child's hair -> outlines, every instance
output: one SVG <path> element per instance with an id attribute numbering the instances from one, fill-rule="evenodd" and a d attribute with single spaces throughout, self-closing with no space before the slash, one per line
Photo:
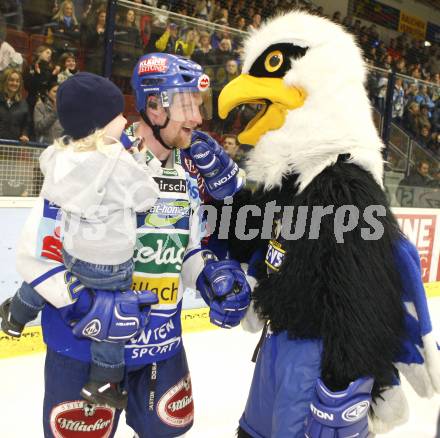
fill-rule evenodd
<path id="1" fill-rule="evenodd" d="M 112 149 L 109 144 L 106 144 L 105 139 L 106 135 L 105 133 L 105 129 L 97 129 L 91 134 L 86 137 L 75 140 L 68 136 L 64 136 L 57 139 L 54 142 L 55 147 L 61 149 L 72 148 L 76 152 L 83 152 L 97 150 L 107 156 L 111 156 Z M 120 140 L 114 139 L 118 142 Z"/>

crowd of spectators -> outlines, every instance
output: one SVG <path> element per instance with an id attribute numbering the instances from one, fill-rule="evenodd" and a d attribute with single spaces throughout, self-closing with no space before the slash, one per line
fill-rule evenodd
<path id="1" fill-rule="evenodd" d="M 53 97 L 54 87 L 80 69 L 100 74 L 103 70 L 105 25 L 107 0 L 2 0 L 0 7 L 0 60 L 1 110 L 13 117 L 27 109 L 29 117 L 17 124 L 3 123 L 0 137 L 49 141 L 57 133 L 56 112 Z M 214 102 L 221 88 L 240 73 L 243 32 L 260 28 L 262 20 L 277 12 L 290 9 L 299 2 L 289 0 L 135 0 L 132 7 L 120 6 L 116 12 L 115 41 L 112 67 L 114 80 L 126 94 L 131 94 L 129 79 L 136 60 L 142 53 L 161 51 L 186 56 L 201 64 L 212 79 Z M 425 46 L 421 41 L 412 40 L 406 33 L 385 41 L 381 38 L 377 27 L 373 24 L 367 26 L 358 19 L 335 12 L 330 18 L 354 34 L 368 64 L 383 69 L 383 73 L 376 71 L 369 76 L 368 89 L 372 104 L 380 111 L 384 110 L 389 70 L 403 75 L 395 81 L 392 118 L 434 156 L 440 158 L 440 49 L 438 45 Z M 258 109 L 247 106 L 236 109 L 226 121 L 221 121 L 216 114 L 209 128 L 220 139 L 222 133 L 236 135 Z M 6 24 L 9 28 L 40 36 L 40 44 L 32 48 L 32 53 L 26 56 L 6 42 Z M 21 91 L 12 98 L 7 78 L 13 71 L 12 78 L 19 78 Z M 309 4 L 302 6 L 315 14 L 326 16 L 323 7 L 314 7 Z M 152 14 L 138 6 L 144 4 L 158 8 L 159 12 Z M 42 114 L 50 114 L 48 126 L 41 126 Z M 11 126 L 24 126 L 19 132 Z M 194 23 L 193 18 L 207 21 Z"/>

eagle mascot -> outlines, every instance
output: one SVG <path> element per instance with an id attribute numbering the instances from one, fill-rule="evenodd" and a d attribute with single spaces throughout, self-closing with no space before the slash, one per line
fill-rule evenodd
<path id="1" fill-rule="evenodd" d="M 246 215 L 249 232 L 254 224 L 262 233 L 250 239 L 230 243 L 232 255 L 242 261 L 251 259 L 257 282 L 243 325 L 250 330 L 263 329 L 256 356 L 256 366 L 245 410 L 240 420 L 239 437 L 268 438 L 331 438 L 366 437 L 373 433 L 383 433 L 408 419 L 407 403 L 400 386 L 399 372 L 403 373 L 420 395 L 429 397 L 440 390 L 439 352 L 433 333 L 421 277 L 419 257 L 415 248 L 400 231 L 383 191 L 383 145 L 375 129 L 365 88 L 366 70 L 360 51 L 351 34 L 329 20 L 299 11 L 294 11 L 273 19 L 251 34 L 245 43 L 242 74 L 227 85 L 219 95 L 219 115 L 224 119 L 234 107 L 245 104 L 259 105 L 259 111 L 239 136 L 239 142 L 255 146 L 249 154 L 246 168 L 248 179 L 256 183 L 256 189 L 245 191 L 234 198 L 234 209 L 255 204 L 263 213 L 270 205 L 272 213 Z"/>

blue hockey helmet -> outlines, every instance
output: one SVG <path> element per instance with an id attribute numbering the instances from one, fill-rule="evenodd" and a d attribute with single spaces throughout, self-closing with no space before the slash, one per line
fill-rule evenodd
<path id="1" fill-rule="evenodd" d="M 165 53 L 150 53 L 141 57 L 138 61 L 132 76 L 131 83 L 136 99 L 136 108 L 140 113 L 145 112 L 148 96 L 155 95 L 159 97 L 161 105 L 169 111 L 169 118 L 176 120 L 184 120 L 189 111 L 194 112 L 197 106 L 203 119 L 210 119 L 212 115 L 212 97 L 209 77 L 203 73 L 201 65 L 182 57 Z M 177 100 L 181 103 L 178 107 L 172 105 Z M 192 99 L 191 96 L 199 96 L 198 99 Z M 180 99 L 175 99 L 177 93 Z"/>

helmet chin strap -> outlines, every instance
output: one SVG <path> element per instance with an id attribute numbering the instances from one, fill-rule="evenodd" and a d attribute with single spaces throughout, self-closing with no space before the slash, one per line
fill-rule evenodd
<path id="1" fill-rule="evenodd" d="M 140 110 L 140 114 L 143 120 L 151 129 L 155 138 L 162 146 L 168 150 L 173 150 L 174 148 L 167 145 L 165 143 L 162 138 L 160 134 L 160 131 L 165 128 L 168 124 L 170 120 L 170 119 L 168 115 L 167 116 L 166 122 L 162 125 L 153 125 L 146 113 L 145 110 Z"/>

